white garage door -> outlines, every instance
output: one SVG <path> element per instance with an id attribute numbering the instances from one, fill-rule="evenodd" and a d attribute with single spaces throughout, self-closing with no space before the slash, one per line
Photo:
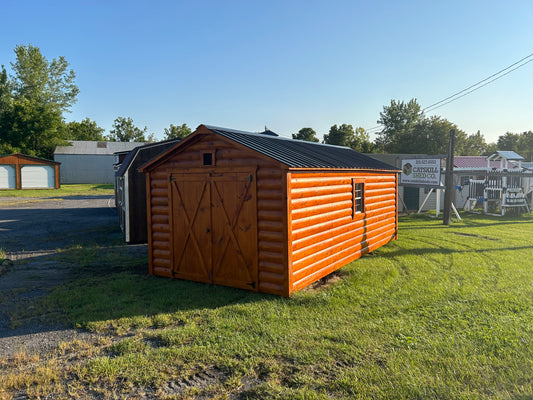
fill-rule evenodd
<path id="1" fill-rule="evenodd" d="M 16 182 L 15 167 L 11 165 L 0 165 L 0 189 L 15 189 L 16 187 Z"/>
<path id="2" fill-rule="evenodd" d="M 54 175 L 55 169 L 53 166 L 43 165 L 24 165 L 21 170 L 21 180 L 22 188 L 55 188 L 55 182 Z"/>

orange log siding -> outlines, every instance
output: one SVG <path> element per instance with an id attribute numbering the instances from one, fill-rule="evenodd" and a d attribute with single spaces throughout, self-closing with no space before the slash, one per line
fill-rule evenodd
<path id="1" fill-rule="evenodd" d="M 292 279 L 291 292 L 296 291 L 395 238 L 397 217 L 396 210 L 396 173 L 385 174 L 356 172 L 292 172 L 289 188 L 291 201 L 289 218 L 292 226 L 292 240 L 290 246 L 292 262 Z M 353 216 L 352 207 L 352 179 L 364 183 L 364 212 Z"/>
<path id="2" fill-rule="evenodd" d="M 174 173 L 187 178 L 188 174 L 200 177 L 210 174 L 229 174 L 247 171 L 254 175 L 255 215 L 252 222 L 257 241 L 245 251 L 253 252 L 257 267 L 257 285 L 249 289 L 267 293 L 288 296 L 337 269 L 396 238 L 397 232 L 397 175 L 395 171 L 374 172 L 354 170 L 306 170 L 292 169 L 273 159 L 205 129 L 198 131 L 192 139 L 187 139 L 146 169 L 148 216 L 148 232 L 150 274 L 173 277 L 174 254 L 177 244 L 173 243 L 172 210 L 171 198 L 174 190 L 170 178 Z M 353 182 L 364 182 L 364 213 L 353 214 Z M 212 154 L 214 165 L 204 166 L 202 157 L 205 152 Z"/>
<path id="3" fill-rule="evenodd" d="M 148 182 L 150 189 L 147 194 L 149 207 L 148 217 L 149 221 L 149 245 L 150 273 L 158 275 L 172 277 L 172 243 L 169 215 L 169 176 L 172 171 L 208 171 L 214 168 L 202 167 L 202 152 L 214 151 L 215 168 L 231 168 L 235 170 L 245 168 L 256 171 L 257 187 L 257 226 L 258 290 L 262 292 L 283 295 L 288 293 L 285 243 L 287 238 L 284 232 L 286 214 L 282 213 L 284 201 L 282 182 L 282 171 L 277 163 L 260 158 L 254 158 L 250 152 L 244 154 L 241 149 L 214 135 L 206 135 L 201 140 L 193 144 L 183 153 L 179 153 L 160 165 L 153 171 L 149 172 Z"/>

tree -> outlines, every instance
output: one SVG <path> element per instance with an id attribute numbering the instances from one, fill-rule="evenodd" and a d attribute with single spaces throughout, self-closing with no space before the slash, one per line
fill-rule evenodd
<path id="1" fill-rule="evenodd" d="M 14 72 L 13 81 L 14 98 L 23 98 L 42 105 L 50 105 L 62 112 L 66 112 L 76 101 L 79 90 L 74 82 L 75 78 L 75 74 L 73 70 L 68 70 L 69 63 L 62 56 L 49 62 L 41 53 L 38 47 L 17 45 L 15 48 L 16 62 L 10 64 Z"/>
<path id="2" fill-rule="evenodd" d="M 504 135 L 499 137 L 497 142 L 498 150 L 514 151 L 525 158 L 527 160 L 533 160 L 533 131 L 527 131 L 519 134 L 508 132 Z"/>
<path id="3" fill-rule="evenodd" d="M 10 83 L 8 79 L 6 69 L 2 64 L 0 74 L 0 117 L 4 113 L 9 111 L 11 106 L 11 96 Z"/>
<path id="4" fill-rule="evenodd" d="M 135 126 L 132 119 L 129 117 L 125 118 L 123 117 L 119 117 L 114 120 L 113 125 L 113 129 L 110 130 L 110 135 L 107 136 L 107 139 L 111 141 L 126 142 L 154 142 L 154 137 L 152 133 L 147 136 L 147 126 L 142 129 Z"/>
<path id="5" fill-rule="evenodd" d="M 165 140 L 178 138 L 182 139 L 191 134 L 191 129 L 185 124 L 180 125 L 182 126 L 175 126 L 172 124 L 170 124 L 170 127 L 164 129 Z"/>
<path id="6" fill-rule="evenodd" d="M 508 132 L 507 131 L 504 135 L 499 137 L 497 142 L 498 148 L 498 150 L 512 151 L 516 152 L 519 148 L 520 140 L 520 135 L 514 133 Z"/>
<path id="7" fill-rule="evenodd" d="M 79 91 L 74 82 L 75 78 L 74 70 L 68 70 L 68 63 L 63 56 L 49 62 L 41 53 L 39 48 L 29 45 L 25 46 L 19 45 L 15 47 L 16 61 L 10 63 L 13 73 L 8 79 L 4 66 L 0 75 L 0 113 L 2 136 L 2 148 L 14 150 L 43 157 L 51 158 L 54 149 L 57 144 L 64 144 L 60 134 L 60 129 L 63 123 L 63 113 L 68 112 L 70 107 L 74 104 Z"/>
<path id="8" fill-rule="evenodd" d="M 404 132 L 403 137 L 391 148 L 394 153 L 416 154 L 414 153 L 423 154 L 443 155 L 447 154 L 447 150 L 449 139 L 449 133 L 451 129 L 455 129 L 455 153 L 458 154 L 462 148 L 466 137 L 466 133 L 458 128 L 456 125 L 447 120 L 437 116 L 433 116 L 429 118 L 424 118 L 412 126 L 408 131 Z"/>
<path id="9" fill-rule="evenodd" d="M 63 138 L 71 140 L 94 141 L 104 141 L 105 139 L 103 134 L 105 130 L 97 125 L 96 121 L 91 121 L 88 117 L 79 122 L 73 121 L 68 123 L 64 125 L 64 131 Z"/>
<path id="10" fill-rule="evenodd" d="M 487 153 L 483 154 L 487 156 L 493 154 L 498 150 L 498 146 L 497 143 L 490 143 L 486 145 L 488 146 L 487 147 L 486 152 Z"/>
<path id="11" fill-rule="evenodd" d="M 13 106 L 8 118 L 8 123 L 9 127 L 6 131 L 6 144 L 16 150 L 23 153 L 52 159 L 55 146 L 65 144 L 61 136 L 60 131 L 63 122 L 60 114 L 54 111 L 51 106 L 34 103 L 25 99 L 13 101 Z"/>
<path id="12" fill-rule="evenodd" d="M 0 154 L 5 154 L 9 153 L 16 152 L 7 142 L 7 130 L 10 126 L 9 122 L 9 118 L 11 113 L 12 107 L 10 84 L 7 77 L 7 73 L 4 66 L 2 64 L 2 69 L 0 72 Z"/>
<path id="13" fill-rule="evenodd" d="M 383 110 L 377 123 L 383 126 L 383 130 L 378 135 L 376 142 L 376 146 L 382 151 L 392 153 L 397 149 L 406 135 L 408 135 L 415 125 L 424 119 L 424 115 L 416 99 L 412 99 L 407 103 L 400 101 L 391 100 L 390 106 L 384 106 Z"/>
<path id="14" fill-rule="evenodd" d="M 488 150 L 488 146 L 483 136 L 478 129 L 477 133 L 467 136 L 463 147 L 462 151 L 464 155 L 476 156 L 487 155 Z"/>
<path id="15" fill-rule="evenodd" d="M 309 127 L 305 127 L 301 129 L 296 134 L 292 134 L 292 138 L 298 140 L 313 142 L 319 142 L 319 140 L 316 136 L 316 132 L 311 128 Z"/>
<path id="16" fill-rule="evenodd" d="M 343 124 L 339 126 L 334 125 L 330 128 L 329 133 L 324 135 L 323 143 L 327 144 L 343 146 L 349 147 L 360 152 L 372 152 L 374 147 L 367 133 L 364 128 L 358 127 L 354 130 L 353 126 L 348 124 Z"/>
<path id="17" fill-rule="evenodd" d="M 533 131 L 528 131 L 521 134 L 519 154 L 523 156 L 526 160 L 527 161 L 533 161 Z"/>
<path id="18" fill-rule="evenodd" d="M 355 133 L 352 125 L 343 124 L 339 126 L 334 125 L 330 128 L 329 133 L 324 135 L 323 143 L 332 145 L 347 146 L 352 143 Z"/>
<path id="19" fill-rule="evenodd" d="M 354 134 L 349 141 L 348 146 L 357 151 L 365 153 L 370 153 L 374 151 L 374 144 L 370 140 L 369 134 L 367 133 L 365 129 L 361 127 L 357 127 L 354 132 Z"/>

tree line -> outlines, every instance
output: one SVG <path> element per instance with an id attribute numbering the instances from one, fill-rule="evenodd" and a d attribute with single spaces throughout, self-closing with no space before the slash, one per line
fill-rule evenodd
<path id="1" fill-rule="evenodd" d="M 68 140 L 119 141 L 151 142 L 155 140 L 154 134 L 149 132 L 146 126 L 142 128 L 136 126 L 130 117 L 116 117 L 108 135 L 96 122 L 86 118 L 81 121 L 66 122 L 64 116 L 77 100 L 79 90 L 75 82 L 75 74 L 64 57 L 49 60 L 41 54 L 39 48 L 31 45 L 17 45 L 14 50 L 16 60 L 10 63 L 12 74 L 8 74 L 3 64 L 0 71 L 0 155 L 17 152 L 51 159 L 56 145 L 66 145 Z M 426 117 L 416 99 L 412 99 L 408 102 L 393 100 L 381 110 L 377 122 L 382 128 L 373 142 L 365 129 L 347 124 L 333 125 L 323 136 L 322 143 L 347 146 L 364 153 L 445 154 L 450 130 L 456 129 L 456 155 L 488 155 L 497 150 L 512 150 L 533 161 L 533 132 L 512 133 L 508 132 L 498 138 L 497 143 L 487 143 L 481 132 L 469 135 L 448 120 L 438 116 Z M 190 134 L 192 130 L 185 124 L 171 125 L 163 131 L 164 139 L 182 138 Z M 294 139 L 319 142 L 316 131 L 306 126 L 292 135 Z"/>
<path id="2" fill-rule="evenodd" d="M 56 145 L 66 145 L 68 140 L 117 141 L 126 141 L 149 142 L 155 140 L 155 136 L 145 128 L 138 128 L 130 117 L 116 117 L 108 135 L 104 135 L 105 130 L 88 118 L 78 121 L 66 122 L 64 116 L 77 100 L 79 89 L 75 83 L 75 74 L 64 57 L 49 60 L 41 54 L 39 48 L 31 45 L 17 45 L 14 50 L 16 60 L 10 63 L 12 74 L 8 74 L 4 65 L 0 67 L 0 155 L 18 152 L 51 159 Z M 163 131 L 166 139 L 186 136 L 192 132 L 186 124 L 178 125 L 171 125 Z"/>
<path id="3" fill-rule="evenodd" d="M 391 100 L 390 105 L 384 106 L 377 123 L 382 127 L 374 141 L 370 141 L 370 135 L 361 126 L 354 129 L 352 125 L 345 124 L 332 126 L 328 133 L 324 134 L 322 142 L 327 144 L 347 146 L 364 153 L 419 154 L 446 155 L 450 129 L 454 129 L 456 133 L 455 154 L 472 156 L 489 155 L 498 150 L 512 150 L 523 156 L 527 160 L 533 160 L 533 132 L 512 133 L 508 132 L 498 138 L 497 143 L 487 143 L 480 131 L 470 135 L 462 130 L 455 124 L 439 116 L 426 117 L 416 99 L 407 102 Z M 319 142 L 316 132 L 309 126 L 292 135 L 293 139 Z"/>

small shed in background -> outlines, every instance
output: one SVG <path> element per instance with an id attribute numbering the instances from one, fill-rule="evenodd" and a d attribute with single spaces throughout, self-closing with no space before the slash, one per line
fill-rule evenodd
<path id="1" fill-rule="evenodd" d="M 79 141 L 69 141 L 70 145 L 66 146 L 57 146 L 54 152 L 54 160 L 60 162 L 62 166 L 61 175 L 61 184 L 81 184 L 85 183 L 108 184 L 114 183 L 115 172 L 114 165 L 117 161 L 114 154 L 118 152 L 128 152 L 145 143 L 133 142 Z"/>
<path id="2" fill-rule="evenodd" d="M 149 267 L 151 274 L 230 286 L 279 295 L 288 296 L 354 260 L 396 238 L 398 229 L 397 218 L 398 169 L 345 147 L 333 146 L 204 125 L 200 125 L 194 133 L 141 168 L 146 173 L 148 220 Z"/>
<path id="3" fill-rule="evenodd" d="M 25 189 L 60 188 L 60 181 L 59 162 L 49 160 L 18 153 L 8 155 L 0 156 L 0 189 Z"/>
<path id="4" fill-rule="evenodd" d="M 179 142 L 180 139 L 173 139 L 156 143 L 152 143 L 137 147 L 131 150 L 121 161 L 115 176 L 115 203 L 118 211 L 120 227 L 123 233 L 124 241 L 131 244 L 140 243 L 147 243 L 146 182 L 144 174 L 138 171 L 138 168 L 172 146 Z"/>

